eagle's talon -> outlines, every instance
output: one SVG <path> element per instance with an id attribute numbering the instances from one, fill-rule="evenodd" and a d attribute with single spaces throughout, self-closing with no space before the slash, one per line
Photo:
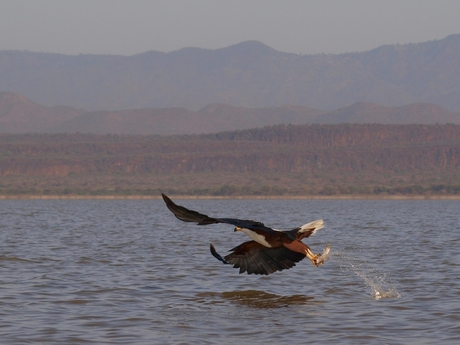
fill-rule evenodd
<path id="1" fill-rule="evenodd" d="M 310 260 L 315 267 L 317 267 L 320 263 L 318 261 L 321 255 L 319 254 L 313 254 L 310 249 L 308 249 L 304 251 L 306 255 Z"/>
<path id="2" fill-rule="evenodd" d="M 313 263 L 315 267 L 317 267 L 323 262 L 319 262 L 320 256 L 320 254 L 316 254 L 312 260 Z"/>

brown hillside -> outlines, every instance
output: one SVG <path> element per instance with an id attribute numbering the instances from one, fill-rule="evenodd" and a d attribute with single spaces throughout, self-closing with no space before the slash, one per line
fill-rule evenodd
<path id="1" fill-rule="evenodd" d="M 450 112 L 439 106 L 428 104 L 414 104 L 395 108 L 380 106 L 370 103 L 360 103 L 328 113 L 307 107 L 287 105 L 269 108 L 250 108 L 238 107 L 222 104 L 211 104 L 196 112 L 180 108 L 150 109 L 135 109 L 120 111 L 85 112 L 84 110 L 67 107 L 45 107 L 29 100 L 22 95 L 4 92 L 0 94 L 0 133 L 27 133 L 31 132 L 46 133 L 77 133 L 141 135 L 163 135 L 211 133 L 269 126 L 280 124 L 339 123 L 460 123 L 460 114 Z"/>
<path id="2" fill-rule="evenodd" d="M 61 106 L 51 107 L 45 107 L 29 100 L 22 95 L 8 92 L 0 92 L 0 132 L 5 133 L 15 133 L 42 132 L 46 131 L 51 127 L 75 117 L 85 112 L 84 110 Z"/>

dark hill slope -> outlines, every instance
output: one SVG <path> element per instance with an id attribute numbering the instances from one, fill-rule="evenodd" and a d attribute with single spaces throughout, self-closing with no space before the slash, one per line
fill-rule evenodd
<path id="1" fill-rule="evenodd" d="M 341 108 L 324 114 L 319 117 L 313 122 L 327 124 L 354 123 L 369 123 L 392 124 L 438 124 L 453 123 L 460 124 L 460 113 L 451 112 L 439 106 L 432 104 L 419 103 L 395 107 L 387 107 L 378 105 L 371 103 L 366 103 L 360 102 L 347 107 Z"/>

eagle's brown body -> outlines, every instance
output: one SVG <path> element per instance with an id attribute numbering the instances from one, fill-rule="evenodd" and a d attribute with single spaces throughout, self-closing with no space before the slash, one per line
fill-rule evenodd
<path id="1" fill-rule="evenodd" d="M 212 244 L 210 246 L 211 253 L 218 259 L 226 264 L 233 264 L 235 268 L 240 268 L 240 273 L 246 272 L 249 274 L 268 274 L 295 266 L 296 263 L 307 257 L 308 257 L 316 267 L 321 264 L 327 259 L 330 248 L 328 245 L 322 255 L 313 254 L 308 246 L 301 241 L 303 238 L 307 238 L 323 227 L 323 220 L 318 220 L 287 231 L 283 231 L 277 230 L 267 227 L 262 223 L 250 220 L 244 220 L 229 218 L 212 218 L 208 216 L 175 204 L 175 203 L 164 194 L 161 194 L 168 208 L 178 219 L 188 222 L 195 222 L 199 225 L 205 225 L 219 223 L 225 223 L 235 225 L 235 231 L 241 231 L 247 234 L 252 240 L 241 244 L 235 248 L 231 249 L 232 253 L 222 258 L 217 252 Z"/>

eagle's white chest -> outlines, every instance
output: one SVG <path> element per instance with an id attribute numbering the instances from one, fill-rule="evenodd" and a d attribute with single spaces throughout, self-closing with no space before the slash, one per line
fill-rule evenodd
<path id="1" fill-rule="evenodd" d="M 251 239 L 266 247 L 270 248 L 272 246 L 266 241 L 265 236 L 258 234 L 255 232 L 251 230 L 244 228 L 242 228 L 241 231 L 248 235 Z"/>

